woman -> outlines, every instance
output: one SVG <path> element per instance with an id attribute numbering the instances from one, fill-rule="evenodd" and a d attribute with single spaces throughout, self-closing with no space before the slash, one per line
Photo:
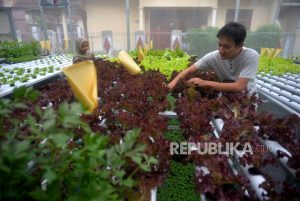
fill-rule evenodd
<path id="1" fill-rule="evenodd" d="M 77 38 L 76 43 L 76 52 L 74 57 L 73 58 L 73 64 L 81 62 L 87 60 L 94 60 L 96 59 L 94 54 L 90 52 L 89 47 L 89 43 L 87 39 L 80 37 L 81 38 Z"/>

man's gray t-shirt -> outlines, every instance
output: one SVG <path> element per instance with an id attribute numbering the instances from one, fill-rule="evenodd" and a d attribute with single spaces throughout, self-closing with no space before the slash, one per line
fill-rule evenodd
<path id="1" fill-rule="evenodd" d="M 243 47 L 241 53 L 236 57 L 232 59 L 221 59 L 218 50 L 208 53 L 195 63 L 196 68 L 200 70 L 206 70 L 210 69 L 215 72 L 220 81 L 229 80 L 236 81 L 240 78 L 249 78 L 247 86 L 248 95 L 252 95 L 255 92 L 257 92 L 255 80 L 258 66 L 258 62 L 259 54 L 255 50 L 248 48 Z"/>

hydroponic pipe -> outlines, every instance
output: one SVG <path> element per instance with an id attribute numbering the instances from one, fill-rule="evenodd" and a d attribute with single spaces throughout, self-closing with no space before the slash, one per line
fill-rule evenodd
<path id="1" fill-rule="evenodd" d="M 258 81 L 259 84 L 268 89 L 270 89 L 270 90 L 275 92 L 282 96 L 287 98 L 299 104 L 300 104 L 300 96 L 294 95 L 293 94 L 286 91 L 280 89 L 280 88 L 261 82 L 263 81 Z M 300 105 L 299 106 L 300 108 Z"/>
<path id="2" fill-rule="evenodd" d="M 294 88 L 296 87 L 292 87 L 288 85 L 287 85 L 277 82 L 273 81 L 270 81 L 271 82 L 272 82 L 273 85 L 283 89 L 291 92 L 292 93 L 297 95 L 300 96 L 300 89 Z M 265 80 L 263 81 L 269 82 L 269 81 L 270 79 L 269 79 L 265 77 L 258 76 L 259 80 Z"/>
<path id="3" fill-rule="evenodd" d="M 299 82 L 300 80 L 292 77 L 289 75 L 284 75 L 282 76 L 290 80 L 295 82 Z"/>
<path id="4" fill-rule="evenodd" d="M 267 77 L 270 79 L 285 83 L 285 84 L 290 85 L 296 88 L 299 88 L 300 90 L 300 79 L 298 80 L 295 79 L 295 80 L 290 79 L 286 78 L 284 78 L 276 76 L 264 76 Z"/>
<path id="5" fill-rule="evenodd" d="M 273 95 L 268 95 L 270 94 L 268 90 L 257 84 L 257 85 L 259 92 L 266 96 L 268 98 L 279 106 L 286 110 L 287 111 L 293 114 L 295 114 L 300 117 L 300 113 L 297 112 L 292 109 L 281 102 L 274 98 L 273 99 Z"/>
<path id="6" fill-rule="evenodd" d="M 277 93 L 272 90 L 273 91 L 267 91 L 266 89 L 266 93 L 270 96 L 271 96 L 279 101 L 280 101 L 286 105 L 293 109 L 297 112 L 300 112 L 300 104 L 299 104 L 288 99 L 286 97 L 280 96 L 281 95 Z M 265 83 L 264 83 L 261 81 L 258 82 L 260 83 L 257 83 L 266 88 L 268 88 L 272 87 L 272 85 Z"/>
<path id="7" fill-rule="evenodd" d="M 247 177 L 253 190 L 257 193 L 256 194 L 260 200 L 263 200 L 268 197 L 262 196 L 267 194 L 266 190 L 260 187 L 260 186 L 266 179 L 261 175 L 253 175 L 249 173 L 249 170 L 252 166 L 249 165 L 243 166 L 238 163 L 237 163 L 245 176 Z M 214 124 L 214 133 L 220 134 L 219 133 L 221 132 L 224 125 L 224 121 L 220 118 L 216 119 L 213 119 L 212 122 L 213 126 Z M 234 150 L 234 155 L 235 161 L 238 161 L 238 157 L 242 157 L 243 153 L 238 151 Z M 234 162 L 230 159 L 229 158 L 228 162 L 234 173 L 236 176 L 237 174 L 238 173 L 234 171 L 236 169 L 234 168 L 233 167 Z M 216 135 L 217 138 L 219 138 L 219 135 Z"/>
<path id="8" fill-rule="evenodd" d="M 281 145 L 278 142 L 269 140 L 263 140 L 259 138 L 260 142 L 266 147 L 268 147 L 268 151 L 272 153 L 275 158 L 277 158 L 277 151 L 281 151 L 284 152 L 291 157 L 292 157 L 291 153 L 287 150 Z M 280 158 L 278 160 L 282 166 L 288 173 L 289 174 L 293 176 L 291 177 L 295 177 L 295 175 L 296 171 L 288 166 L 287 164 L 288 160 L 288 157 L 284 156 L 286 157 Z"/>

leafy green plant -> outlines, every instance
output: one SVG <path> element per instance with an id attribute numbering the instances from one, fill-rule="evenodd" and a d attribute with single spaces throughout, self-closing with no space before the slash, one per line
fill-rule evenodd
<path id="1" fill-rule="evenodd" d="M 270 58 L 266 56 L 260 56 L 259 63 L 258 73 L 268 73 L 274 75 L 280 76 L 286 73 L 290 73 L 295 74 L 300 73 L 300 70 L 299 65 L 295 64 L 293 60 L 291 59 L 287 59 L 280 57 Z"/>
<path id="2" fill-rule="evenodd" d="M 26 56 L 22 56 L 14 58 L 15 57 L 9 57 L 7 60 L 7 61 L 17 63 L 29 61 L 35 60 L 40 58 L 39 56 L 27 55 Z"/>
<path id="3" fill-rule="evenodd" d="M 11 87 L 14 86 L 15 86 L 15 80 L 9 80 L 8 82 Z"/>
<path id="4" fill-rule="evenodd" d="M 190 163 L 185 165 L 181 163 L 173 161 L 171 161 L 170 170 L 164 183 L 161 187 L 158 188 L 157 200 L 160 201 L 166 201 L 164 200 L 173 201 L 179 201 L 183 200 L 188 201 L 197 201 L 201 200 L 200 195 L 196 192 L 195 188 L 194 173 L 195 169 L 193 164 Z"/>
<path id="5" fill-rule="evenodd" d="M 16 72 L 16 74 L 20 76 L 21 74 L 22 76 L 25 71 L 25 69 L 21 68 L 19 68 Z"/>
<path id="6" fill-rule="evenodd" d="M 173 94 L 169 93 L 167 96 L 167 101 L 169 102 L 170 106 L 170 110 L 173 111 L 174 111 L 175 107 L 176 101 L 175 97 L 171 95 Z"/>
<path id="7" fill-rule="evenodd" d="M 7 82 L 7 78 L 3 77 L 2 77 L 0 81 L 1 81 L 2 84 L 6 84 Z"/>
<path id="8" fill-rule="evenodd" d="M 21 77 L 20 80 L 22 82 L 27 82 L 28 81 L 28 77 L 24 76 L 25 77 Z"/>
<path id="9" fill-rule="evenodd" d="M 178 143 L 186 141 L 181 130 L 170 130 L 164 134 L 164 138 L 165 138 L 170 141 L 173 142 L 178 142 Z"/>
<path id="10" fill-rule="evenodd" d="M 125 193 L 131 190 L 136 185 L 135 174 L 137 170 L 150 171 L 150 166 L 157 163 L 156 159 L 145 154 L 145 145 L 136 142 L 139 135 L 139 129 L 134 129 L 128 132 L 121 143 L 109 144 L 109 137 L 93 132 L 87 124 L 81 121 L 80 116 L 84 112 L 82 106 L 78 103 L 69 104 L 65 103 L 61 104 L 56 111 L 53 107 L 49 107 L 43 110 L 38 107 L 34 111 L 21 101 L 29 100 L 34 102 L 37 96 L 37 92 L 30 89 L 21 88 L 14 91 L 14 99 L 0 99 L 0 119 L 1 123 L 0 132 L 1 143 L 0 150 L 0 185 L 1 189 L 0 200 L 114 200 L 122 200 L 126 199 Z M 12 118 L 9 116 L 17 111 L 30 114 L 25 118 Z M 136 164 L 136 170 L 132 172 L 127 172 L 126 166 Z"/>
<path id="11" fill-rule="evenodd" d="M 141 63 L 141 64 L 145 69 L 146 70 L 158 70 L 168 78 L 170 78 L 172 73 L 174 70 L 179 71 L 183 70 L 184 68 L 188 67 L 190 58 L 188 54 L 187 54 L 181 50 L 178 49 L 174 51 L 166 49 L 167 50 L 156 50 L 150 49 L 147 53 Z"/>
<path id="12" fill-rule="evenodd" d="M 35 74 L 38 74 L 40 72 L 40 68 L 35 68 L 34 71 Z"/>

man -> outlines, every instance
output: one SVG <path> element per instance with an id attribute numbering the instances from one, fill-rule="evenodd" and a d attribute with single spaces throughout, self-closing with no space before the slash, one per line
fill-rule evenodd
<path id="1" fill-rule="evenodd" d="M 218 50 L 208 53 L 194 64 L 179 73 L 168 85 L 171 90 L 175 87 L 179 80 L 181 80 L 198 70 L 206 70 L 211 69 L 214 71 L 221 82 L 216 82 L 204 80 L 197 78 L 193 78 L 187 81 L 198 86 L 215 89 L 221 91 L 242 92 L 247 91 L 249 96 L 258 91 L 256 89 L 255 79 L 258 66 L 258 62 L 259 54 L 254 50 L 249 48 L 243 47 L 246 36 L 246 30 L 243 25 L 235 22 L 230 22 L 221 28 L 217 34 L 218 42 Z M 225 80 L 232 80 L 235 82 L 229 83 L 221 83 Z"/>

